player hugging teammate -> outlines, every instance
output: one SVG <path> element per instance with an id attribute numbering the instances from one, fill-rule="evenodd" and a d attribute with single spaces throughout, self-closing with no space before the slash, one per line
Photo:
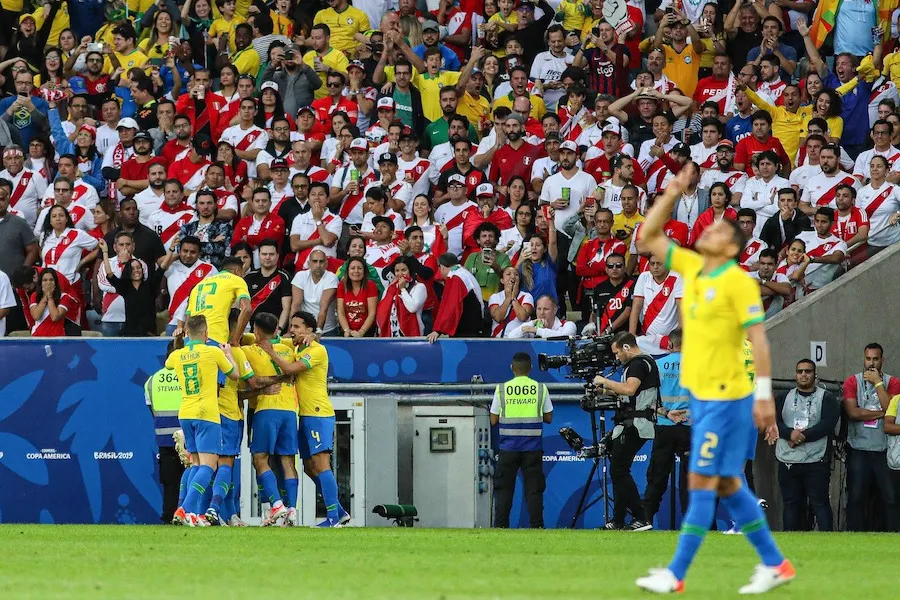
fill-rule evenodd
<path id="1" fill-rule="evenodd" d="M 300 452 L 306 474 L 314 480 L 329 513 L 319 527 L 342 527 L 351 519 L 338 500 L 338 487 L 329 461 L 333 445 L 334 412 L 327 394 L 328 357 L 325 348 L 316 340 L 314 316 L 301 312 L 294 314 L 290 324 L 290 339 L 276 336 L 277 317 L 262 312 L 254 319 L 253 334 L 241 336 L 250 300 L 239 272 L 243 268 L 228 261 L 215 277 L 217 285 L 197 286 L 188 301 L 187 342 L 168 357 L 165 365 L 178 373 L 183 397 L 179 414 L 186 450 L 191 454 L 191 464 L 182 478 L 179 504 L 172 523 L 195 527 L 215 525 L 246 526 L 239 518 L 233 471 L 234 458 L 240 453 L 243 430 L 241 398 L 255 398 L 256 405 L 250 430 L 250 446 L 262 499 L 270 505 L 262 525 L 296 526 L 299 481 L 295 457 Z M 281 482 L 270 466 L 270 456 L 280 468 Z M 209 321 L 217 325 L 216 338 L 211 338 Z M 227 375 L 227 381 L 220 387 L 219 374 Z M 236 300 L 242 310 L 230 310 Z M 219 344 L 225 338 L 237 344 Z"/>

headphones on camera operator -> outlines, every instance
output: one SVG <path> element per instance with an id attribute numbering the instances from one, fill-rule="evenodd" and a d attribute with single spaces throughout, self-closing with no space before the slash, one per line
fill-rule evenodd
<path id="1" fill-rule="evenodd" d="M 637 426 L 640 430 L 645 424 L 652 428 L 656 420 L 656 411 L 661 401 L 660 390 L 661 383 L 658 367 L 654 359 L 640 350 L 634 335 L 628 332 L 619 332 L 612 340 L 611 347 L 623 369 L 622 382 L 614 382 L 601 378 L 605 388 L 604 392 L 616 395 L 620 401 L 620 407 L 612 418 L 616 426 L 612 438 L 618 437 L 625 427 Z"/>

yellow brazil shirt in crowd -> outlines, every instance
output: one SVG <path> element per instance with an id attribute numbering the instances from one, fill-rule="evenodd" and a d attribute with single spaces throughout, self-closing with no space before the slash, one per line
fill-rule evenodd
<path id="1" fill-rule="evenodd" d="M 236 0 L 235 13 L 238 16 L 242 18 L 246 21 L 250 14 L 249 9 L 252 3 L 252 0 Z M 212 9 L 213 18 L 218 18 L 222 16 L 214 1 L 210 2 Z"/>
<path id="2" fill-rule="evenodd" d="M 624 243 L 627 249 L 630 249 L 630 245 L 633 233 L 638 224 L 643 222 L 644 218 L 638 211 L 633 216 L 629 217 L 622 213 L 615 215 L 613 223 L 612 234 Z M 626 262 L 630 255 L 630 251 L 626 249 Z M 622 237 L 620 233 L 625 231 L 626 237 Z"/>
<path id="3" fill-rule="evenodd" d="M 456 71 L 441 71 L 437 75 L 433 76 L 428 73 L 417 73 L 411 82 L 420 92 L 423 108 L 424 117 L 430 121 L 435 121 L 442 117 L 442 113 L 440 105 L 440 90 L 444 87 L 455 87 L 460 77 L 460 72 Z"/>
<path id="4" fill-rule="evenodd" d="M 297 411 L 297 396 L 294 383 L 290 381 L 282 384 L 277 394 L 260 394 L 257 398 L 256 411 L 267 410 L 282 410 Z M 241 347 L 255 375 L 261 377 L 269 377 L 281 375 L 281 371 L 262 348 L 255 344 Z M 294 351 L 293 347 L 285 343 L 279 338 L 275 338 L 271 341 L 276 353 L 287 362 L 294 362 Z"/>
<path id="5" fill-rule="evenodd" d="M 160 39 L 155 44 L 151 44 L 149 37 L 140 42 L 137 47 L 139 50 L 147 56 L 148 60 L 160 59 L 164 59 L 169 50 L 168 38 Z"/>
<path id="6" fill-rule="evenodd" d="M 219 389 L 218 401 L 219 411 L 221 416 L 235 421 L 239 421 L 243 419 L 243 414 L 238 396 L 238 391 L 241 386 L 241 383 L 253 377 L 255 374 L 248 361 L 242 348 L 238 347 L 232 347 L 231 352 L 240 374 L 240 380 L 227 379 L 225 385 Z"/>
<path id="7" fill-rule="evenodd" d="M 258 54 L 251 44 L 244 49 L 235 53 L 231 57 L 231 62 L 238 70 L 240 74 L 248 74 L 256 78 L 261 65 L 261 62 Z"/>
<path id="8" fill-rule="evenodd" d="M 458 99 L 457 113 L 466 117 L 473 126 L 480 137 L 482 136 L 487 123 L 490 118 L 491 110 L 490 104 L 487 99 L 482 96 L 475 97 L 468 92 L 464 92 Z"/>
<path id="9" fill-rule="evenodd" d="M 364 33 L 370 29 L 370 24 L 366 13 L 352 6 L 348 6 L 345 10 L 339 13 L 333 7 L 318 11 L 314 20 L 314 24 L 325 24 L 330 28 L 330 42 L 333 47 L 344 53 L 351 53 L 359 45 L 354 36 L 358 33 Z"/>
<path id="10" fill-rule="evenodd" d="M 206 345 L 201 341 L 190 341 L 185 347 L 170 354 L 165 363 L 166 368 L 174 369 L 177 373 L 182 392 L 183 399 L 178 415 L 178 419 L 193 419 L 221 423 L 218 402 L 218 371 L 228 374 L 234 369 L 221 348 Z"/>
<path id="11" fill-rule="evenodd" d="M 59 37 L 63 30 L 71 28 L 70 21 L 69 11 L 67 2 L 62 2 L 54 18 L 47 41 L 47 46 L 59 46 Z M 40 30 L 44 23 L 44 17 L 43 8 L 39 8 L 32 14 L 34 18 L 37 30 Z"/>
<path id="12" fill-rule="evenodd" d="M 295 348 L 295 361 L 303 362 L 307 369 L 297 374 L 295 380 L 300 403 L 300 416 L 329 417 L 335 414 L 327 392 L 328 354 L 325 347 L 314 340 L 309 346 Z"/>
<path id="13" fill-rule="evenodd" d="M 684 338 L 682 349 L 681 384 L 698 400 L 739 400 L 753 393 L 753 386 L 748 375 L 745 354 L 745 330 L 752 325 L 763 322 L 764 317 L 758 284 L 732 259 L 710 273 L 702 274 L 703 259 L 698 253 L 679 247 L 673 243 L 667 252 L 666 266 L 683 277 L 684 287 L 681 309 Z"/>
<path id="14" fill-rule="evenodd" d="M 208 34 L 208 38 L 218 38 L 222 33 L 229 33 L 228 47 L 231 53 L 236 52 L 235 37 L 235 27 L 239 24 L 247 22 L 245 18 L 241 17 L 236 14 L 230 21 L 226 20 L 222 17 L 216 18 L 209 27 Z"/>
<path id="15" fill-rule="evenodd" d="M 526 93 L 532 106 L 530 116 L 540 121 L 543 116 L 547 113 L 546 105 L 541 97 L 535 94 L 530 94 Z M 495 99 L 491 110 L 495 110 L 499 107 L 503 106 L 512 109 L 514 99 L 514 95 L 511 91 L 510 93 Z"/>
<path id="16" fill-rule="evenodd" d="M 324 64 L 334 70 L 342 73 L 346 76 L 349 61 L 346 55 L 332 47 L 325 54 L 321 59 Z M 327 92 L 326 78 L 324 73 L 320 74 L 322 81 L 322 85 L 314 91 L 314 95 L 315 99 L 323 98 L 328 95 Z M 310 68 L 314 68 L 314 60 L 317 55 L 316 50 L 309 50 L 303 56 L 303 60 Z"/>
<path id="17" fill-rule="evenodd" d="M 140 50 L 136 49 L 127 55 L 114 50 L 114 54 L 118 60 L 119 64 L 123 69 L 122 80 L 127 82 L 128 78 L 127 74 L 130 69 L 138 67 L 143 67 L 149 60 L 147 56 Z M 104 62 L 103 73 L 111 75 L 115 70 L 110 59 L 106 55 Z"/>

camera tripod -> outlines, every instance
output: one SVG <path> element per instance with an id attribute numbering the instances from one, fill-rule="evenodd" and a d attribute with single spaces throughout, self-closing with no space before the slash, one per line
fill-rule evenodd
<path id="1" fill-rule="evenodd" d="M 606 416 L 601 414 L 599 420 L 599 428 L 597 413 L 603 410 L 598 408 L 592 408 L 588 411 L 590 415 L 593 446 L 583 448 L 583 456 L 591 458 L 593 464 L 586 480 L 577 508 L 570 524 L 571 529 L 575 529 L 579 517 L 583 515 L 593 506 L 603 500 L 604 522 L 609 522 L 612 498 L 608 491 L 609 466 L 606 446 L 609 441 L 612 432 L 606 433 Z M 598 497 L 586 503 L 590 487 L 596 475 L 600 484 L 600 493 Z M 603 464 L 602 470 L 597 474 L 602 460 Z"/>

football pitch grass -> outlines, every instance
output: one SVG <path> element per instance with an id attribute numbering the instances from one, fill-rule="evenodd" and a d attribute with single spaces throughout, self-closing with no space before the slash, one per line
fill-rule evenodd
<path id="1" fill-rule="evenodd" d="M 0 526 L 0 546 L 4 551 L 0 575 L 0 599 L 228 599 L 281 600 L 298 599 L 464 599 L 588 598 L 599 599 L 650 597 L 638 591 L 632 582 L 650 567 L 665 565 L 677 540 L 674 532 L 528 531 L 347 528 L 341 530 L 204 528 L 196 529 L 156 526 L 6 525 Z M 809 534 L 777 534 L 778 541 L 799 572 L 796 581 L 767 595 L 774 598 L 857 599 L 895 598 L 898 536 L 886 534 Z M 757 558 L 742 536 L 729 536 L 710 532 L 687 581 L 686 596 L 700 599 L 731 598 L 748 581 Z"/>

